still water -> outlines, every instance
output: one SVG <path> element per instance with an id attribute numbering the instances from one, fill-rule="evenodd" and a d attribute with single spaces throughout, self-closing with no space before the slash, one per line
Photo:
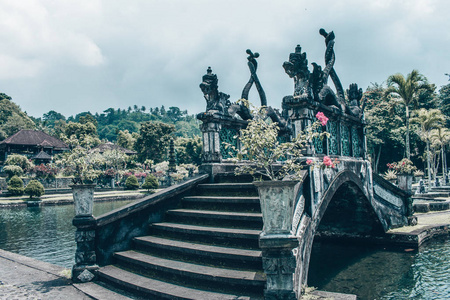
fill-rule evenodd
<path id="1" fill-rule="evenodd" d="M 76 246 L 74 236 L 76 228 L 71 224 L 75 214 L 73 205 L 63 205 L 59 206 L 50 206 L 23 208 L 0 208 L 0 249 L 2 249 L 68 268 L 72 267 L 74 263 L 74 257 Z M 94 202 L 94 215 L 98 216 L 114 209 L 126 205 L 132 201 L 126 201 L 104 202 Z"/>
<path id="2" fill-rule="evenodd" d="M 418 250 L 406 249 L 392 249 L 342 245 L 318 243 L 314 244 L 311 259 L 308 284 L 323 290 L 346 293 L 356 294 L 359 299 L 366 300 L 381 299 L 385 300 L 410 299 L 450 299 L 450 239 L 438 239 L 427 243 Z"/>
<path id="3" fill-rule="evenodd" d="M 354 294 L 358 295 L 358 299 L 366 300 L 381 299 L 385 300 L 410 299 L 450 299 L 450 240 L 434 240 L 424 245 L 420 250 L 404 249 L 391 250 L 382 248 L 329 244 L 314 242 L 309 274 L 309 285 L 317 287 L 322 290 Z M 65 267 L 70 269 L 74 263 L 75 244 L 74 237 L 75 228 L 71 223 L 74 216 L 74 209 L 71 204 L 61 206 L 47 206 L 35 208 L 20 208 L 0 209 L 0 248 L 6 250 Z M 94 204 L 94 215 L 97 216 L 127 204 L 132 201 L 121 201 L 119 202 L 102 202 Z"/>

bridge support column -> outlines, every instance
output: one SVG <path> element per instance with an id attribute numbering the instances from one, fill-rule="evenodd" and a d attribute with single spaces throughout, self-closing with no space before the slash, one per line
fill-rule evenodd
<path id="1" fill-rule="evenodd" d="M 270 300 L 280 299 L 287 300 L 292 300 L 297 299 L 294 290 L 294 279 L 293 281 L 296 265 L 296 261 L 293 252 L 294 248 L 298 247 L 298 241 L 296 237 L 289 235 L 276 234 L 270 235 L 265 235 L 263 232 L 260 237 L 259 244 L 262 251 L 263 268 L 267 278 L 266 288 L 264 292 L 264 298 Z"/>

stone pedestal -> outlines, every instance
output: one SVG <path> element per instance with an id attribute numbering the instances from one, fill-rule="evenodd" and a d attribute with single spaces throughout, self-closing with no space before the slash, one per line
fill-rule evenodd
<path id="1" fill-rule="evenodd" d="M 259 244 L 262 251 L 262 256 L 263 268 L 267 278 L 266 288 L 264 292 L 264 299 L 269 300 L 276 300 L 280 299 L 287 300 L 295 300 L 296 296 L 294 290 L 294 275 L 296 267 L 296 260 L 292 250 L 298 246 L 298 241 L 295 236 L 285 235 L 265 235 L 263 232 L 260 236 Z"/>
<path id="2" fill-rule="evenodd" d="M 399 174 L 397 175 L 398 183 L 398 187 L 403 190 L 408 192 L 411 193 L 412 189 L 412 183 L 413 175 L 405 174 Z"/>
<path id="3" fill-rule="evenodd" d="M 73 282 L 88 282 L 96 279 L 98 267 L 96 264 L 95 243 L 95 231 L 96 221 L 92 214 L 93 212 L 93 198 L 95 185 L 91 184 L 92 185 L 72 185 L 75 210 L 75 216 L 72 223 L 77 229 L 75 233 L 75 240 L 77 244 L 75 255 L 75 264 L 72 269 L 72 278 Z"/>

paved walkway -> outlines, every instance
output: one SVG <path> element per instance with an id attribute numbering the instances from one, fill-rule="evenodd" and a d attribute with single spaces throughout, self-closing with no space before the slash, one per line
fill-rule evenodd
<path id="1" fill-rule="evenodd" d="M 5 300 L 54 300 L 58 299 L 65 300 L 77 300 L 92 299 L 76 288 L 72 285 L 70 280 L 64 276 L 68 274 L 67 270 L 61 267 L 2 250 L 0 248 L 0 299 Z"/>

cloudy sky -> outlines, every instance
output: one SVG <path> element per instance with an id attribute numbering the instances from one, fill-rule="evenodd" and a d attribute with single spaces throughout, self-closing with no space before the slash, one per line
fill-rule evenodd
<path id="1" fill-rule="evenodd" d="M 239 99 L 241 92 L 249 77 L 245 50 L 249 49 L 260 53 L 258 75 L 268 98 L 269 105 L 279 107 L 282 97 L 293 93 L 293 81 L 284 72 L 282 65 L 298 43 L 307 54 L 309 62 L 324 65 L 324 38 L 318 34 L 320 27 L 335 33 L 336 71 L 344 87 L 354 82 L 365 90 L 373 82 L 381 83 L 394 73 L 406 74 L 417 69 L 439 87 L 449 82 L 445 73 L 450 73 L 450 31 L 449 26 L 450 5 L 448 0 L 373 0 L 369 1 L 351 0 L 328 1 L 322 0 L 236 1 L 176 0 L 0 0 L 0 92 L 6 93 L 30 115 L 38 117 L 52 109 L 68 116 L 85 111 L 101 112 L 110 107 L 123 108 L 134 105 L 150 107 L 163 106 L 177 106 L 192 113 L 199 113 L 205 109 L 205 102 L 198 86 L 209 65 L 218 76 L 220 91 L 230 94 L 233 101 Z M 251 101 L 258 103 L 257 93 L 254 89 L 250 95 Z"/>

